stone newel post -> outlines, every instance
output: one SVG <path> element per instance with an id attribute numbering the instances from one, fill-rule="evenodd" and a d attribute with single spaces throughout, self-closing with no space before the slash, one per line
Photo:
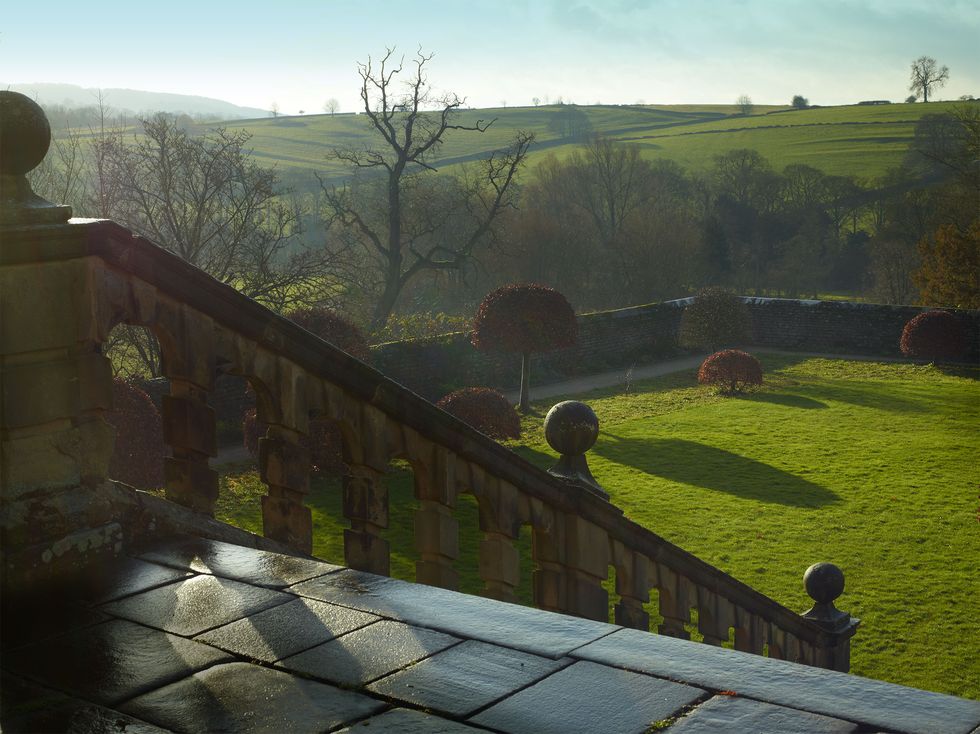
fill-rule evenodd
<path id="1" fill-rule="evenodd" d="M 828 633 L 828 644 L 816 650 L 818 659 L 812 663 L 820 667 L 845 672 L 849 671 L 850 640 L 856 632 L 861 621 L 836 608 L 834 602 L 844 591 L 844 575 L 840 568 L 830 563 L 822 562 L 811 565 L 804 574 L 804 582 L 807 593 L 815 602 L 812 608 L 802 614 L 803 617 L 815 623 Z"/>

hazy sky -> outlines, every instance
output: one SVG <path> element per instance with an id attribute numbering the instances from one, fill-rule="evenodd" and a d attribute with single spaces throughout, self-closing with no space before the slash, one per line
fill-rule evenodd
<path id="1" fill-rule="evenodd" d="M 794 94 L 803 94 L 816 104 L 841 104 L 867 99 L 905 99 L 911 60 L 927 54 L 950 67 L 950 81 L 935 97 L 952 100 L 965 93 L 980 95 L 980 0 L 347 0 L 279 0 L 262 4 L 174 0 L 153 4 L 114 0 L 83 4 L 59 0 L 44 3 L 10 2 L 0 16 L 0 83 L 56 82 L 204 95 L 267 110 L 275 100 L 283 113 L 320 112 L 327 98 L 339 99 L 342 111 L 352 111 L 359 101 L 356 64 L 393 46 L 410 57 L 419 45 L 435 54 L 429 77 L 436 87 L 457 92 L 473 106 L 526 105 L 535 97 L 581 103 L 731 103 L 743 92 L 760 104 L 786 104 Z"/>

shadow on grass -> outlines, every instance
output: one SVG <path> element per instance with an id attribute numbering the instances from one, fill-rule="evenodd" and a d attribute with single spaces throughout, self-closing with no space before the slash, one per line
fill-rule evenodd
<path id="1" fill-rule="evenodd" d="M 740 399 L 756 402 L 761 402 L 805 409 L 824 409 L 828 408 L 827 404 L 813 399 L 798 395 L 782 393 L 768 393 L 761 392 L 757 393 L 750 393 L 739 396 Z"/>
<path id="2" fill-rule="evenodd" d="M 642 439 L 624 438 L 604 433 L 592 451 L 613 462 L 634 468 L 654 476 L 746 498 L 799 507 L 819 507 L 836 502 L 838 498 L 834 492 L 807 480 L 758 461 L 720 449 L 691 441 L 676 439 L 646 438 Z"/>
<path id="3" fill-rule="evenodd" d="M 935 364 L 936 368 L 945 376 L 957 377 L 975 380 L 980 380 L 980 367 L 970 364 Z"/>

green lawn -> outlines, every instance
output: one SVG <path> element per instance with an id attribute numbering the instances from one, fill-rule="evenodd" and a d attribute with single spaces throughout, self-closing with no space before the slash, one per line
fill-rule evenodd
<path id="1" fill-rule="evenodd" d="M 696 385 L 691 371 L 637 384 L 630 395 L 608 390 L 583 395 L 601 419 L 601 438 L 589 456 L 592 470 L 627 516 L 795 610 L 809 606 L 801 581 L 802 571 L 814 561 L 830 560 L 844 568 L 848 586 L 838 605 L 864 621 L 853 644 L 852 673 L 980 699 L 980 588 L 976 571 L 980 550 L 978 516 L 980 389 L 977 371 L 957 374 L 929 366 L 851 362 L 763 355 L 768 380 L 764 389 L 742 398 L 724 398 Z M 411 475 L 396 467 L 391 480 L 393 575 L 412 578 L 413 562 Z M 342 560 L 337 482 L 316 481 L 311 498 L 317 535 L 315 553 L 330 560 Z M 219 517 L 258 530 L 258 499 L 263 489 L 252 471 L 225 476 Z M 477 524 L 475 507 L 468 501 L 459 508 L 464 556 L 459 564 L 465 591 L 477 590 L 476 565 Z M 542 439 L 541 416 L 553 401 L 546 401 L 525 422 L 524 440 L 512 448 L 543 467 L 554 459 Z M 521 554 L 529 571 L 526 537 Z"/>

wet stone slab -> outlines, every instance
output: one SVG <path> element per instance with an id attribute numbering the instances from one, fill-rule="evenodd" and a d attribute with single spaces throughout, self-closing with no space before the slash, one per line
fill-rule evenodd
<path id="1" fill-rule="evenodd" d="M 675 723 L 670 730 L 671 734 L 720 734 L 724 732 L 751 732 L 755 734 L 851 734 L 859 731 L 857 724 L 838 719 L 733 696 L 716 696 L 698 707 Z"/>
<path id="2" fill-rule="evenodd" d="M 382 620 L 283 660 L 277 665 L 345 686 L 360 686 L 386 675 L 459 642 L 457 638 L 434 631 L 387 620 Z"/>
<path id="3" fill-rule="evenodd" d="M 203 574 L 210 574 L 271 588 L 282 588 L 318 576 L 339 571 L 341 567 L 319 561 L 269 552 L 206 539 L 194 538 L 184 538 L 158 546 L 140 555 L 141 559 Z"/>
<path id="4" fill-rule="evenodd" d="M 37 597 L 14 606 L 6 606 L 0 610 L 0 648 L 5 652 L 63 634 L 68 631 L 92 626 L 110 620 L 109 616 L 102 612 L 67 602 L 62 594 Z"/>
<path id="5" fill-rule="evenodd" d="M 293 600 L 294 596 L 269 589 L 252 586 L 227 579 L 206 575 L 199 575 L 104 605 L 99 608 L 111 615 L 121 617 L 187 637 L 194 636 L 208 630 L 266 609 Z"/>
<path id="6" fill-rule="evenodd" d="M 798 664 L 638 631 L 624 629 L 575 651 L 574 657 L 678 680 L 715 690 L 732 690 L 738 694 L 783 706 L 833 717 L 842 715 L 867 727 L 876 727 L 911 734 L 936 734 L 936 722 L 943 722 L 943 734 L 967 734 L 980 724 L 980 701 L 973 701 Z"/>
<path id="7" fill-rule="evenodd" d="M 409 623 L 438 629 L 453 635 L 475 639 L 557 659 L 578 647 L 620 628 L 609 624 L 571 617 L 475 596 L 461 594 L 434 587 L 415 584 L 361 572 L 346 570 L 304 582 L 290 588 L 292 592 L 315 599 L 340 604 Z"/>
<path id="8" fill-rule="evenodd" d="M 195 732 L 245 732 L 279 734 L 286 732 L 324 732 L 368 716 L 385 708 L 384 703 L 363 695 L 253 664 L 233 663 L 213 667 L 167 686 L 138 697 L 119 707 L 125 713 L 174 731 Z"/>
<path id="9" fill-rule="evenodd" d="M 567 659 L 558 661 L 476 641 L 469 640 L 377 681 L 368 687 L 371 691 L 430 710 L 446 712 L 457 717 L 464 717 L 523 687 L 556 671 L 571 661 Z"/>
<path id="10" fill-rule="evenodd" d="M 337 734 L 473 734 L 487 730 L 473 727 L 464 724 L 419 711 L 404 709 L 394 709 L 360 722 L 342 730 Z"/>
<path id="11" fill-rule="evenodd" d="M 195 639 L 252 659 L 272 663 L 379 620 L 377 616 L 355 610 L 310 599 L 297 599 L 236 621 L 203 634 Z"/>
<path id="12" fill-rule="evenodd" d="M 128 596 L 176 581 L 191 575 L 191 571 L 174 568 L 129 557 L 125 557 L 110 563 L 97 565 L 85 570 L 78 589 L 77 598 L 89 604 L 99 604 Z"/>
<path id="13" fill-rule="evenodd" d="M 705 691 L 677 683 L 606 666 L 580 661 L 509 697 L 471 718 L 471 722 L 513 734 L 603 734 L 642 734 L 655 722 L 660 722 L 677 714 L 686 706 L 706 695 Z"/>
<path id="14" fill-rule="evenodd" d="M 42 684 L 87 700 L 110 706 L 140 693 L 186 676 L 213 664 L 230 660 L 231 656 L 215 648 L 126 621 L 113 620 L 19 649 L 3 656 L 3 668 Z"/>

